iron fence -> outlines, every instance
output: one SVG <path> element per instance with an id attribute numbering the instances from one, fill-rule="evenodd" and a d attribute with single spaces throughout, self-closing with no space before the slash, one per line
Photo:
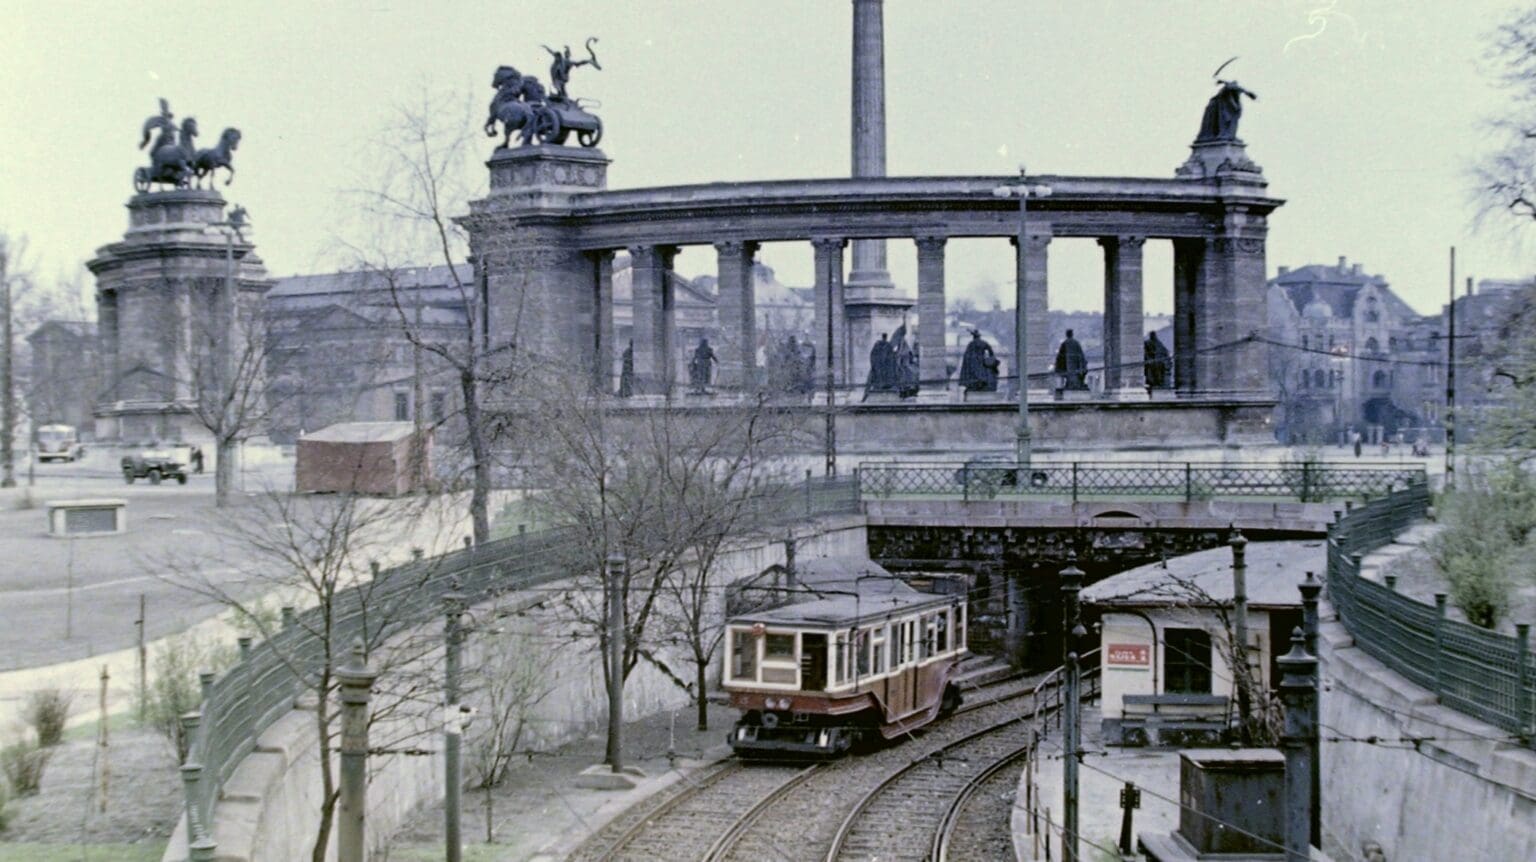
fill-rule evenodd
<path id="1" fill-rule="evenodd" d="M 1187 502 L 1209 499 L 1282 499 L 1312 502 L 1380 496 L 1424 477 L 1422 466 L 1366 466 L 1320 462 L 1268 465 L 1239 465 L 1193 462 L 1033 462 L 1024 466 L 1008 461 L 975 460 L 961 463 L 878 462 L 862 464 L 859 469 L 863 499 L 937 499 L 986 500 L 1038 497 L 1078 500 L 1109 499 L 1181 499 Z"/>
<path id="2" fill-rule="evenodd" d="M 1446 596 L 1440 593 L 1432 606 L 1396 591 L 1392 586 L 1360 577 L 1361 557 L 1387 544 L 1414 521 L 1425 516 L 1429 500 L 1427 482 L 1421 482 L 1351 509 L 1330 529 L 1328 544 L 1328 591 L 1332 603 L 1357 646 L 1398 673 L 1435 694 L 1442 704 L 1507 732 L 1531 745 L 1536 727 L 1536 665 L 1529 647 L 1529 629 L 1521 625 L 1513 637 L 1448 618 Z"/>
<path id="3" fill-rule="evenodd" d="M 295 614 L 285 611 L 282 627 L 263 643 L 253 645 L 243 639 L 238 663 L 217 677 L 203 674 L 200 710 L 183 718 L 183 727 L 190 742 L 182 770 L 189 841 L 195 859 L 213 859 L 216 846 L 211 833 L 213 809 L 222 787 L 253 748 L 259 735 L 290 710 L 319 671 L 344 661 L 347 648 L 356 638 L 375 645 L 396 634 L 428 622 L 442 613 L 444 596 L 452 589 L 476 603 L 496 594 L 538 586 L 566 578 L 561 551 L 577 536 L 567 528 L 552 528 L 501 539 L 387 569 L 376 569 L 371 580 L 337 594 L 328 617 L 320 606 Z M 858 477 L 809 480 L 796 485 L 767 487 L 752 498 L 761 522 L 786 522 L 860 511 Z"/>

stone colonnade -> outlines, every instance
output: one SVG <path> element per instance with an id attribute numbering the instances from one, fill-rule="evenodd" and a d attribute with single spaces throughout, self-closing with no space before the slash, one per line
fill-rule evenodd
<path id="1" fill-rule="evenodd" d="M 681 246 L 714 247 L 718 277 L 716 389 L 737 390 L 766 382 L 757 360 L 756 306 L 752 272 L 762 242 L 806 242 L 812 247 L 815 274 L 813 339 L 816 388 L 862 386 L 867 368 L 868 334 L 866 299 L 844 276 L 850 244 L 859 239 L 911 240 L 916 246 L 919 371 L 924 390 L 947 390 L 945 266 L 948 239 L 981 236 L 1008 237 L 1013 243 L 1025 323 L 1030 389 L 1053 389 L 1052 360 L 1062 334 L 1047 331 L 1048 251 L 1054 238 L 1096 239 L 1103 249 L 1105 389 L 1118 398 L 1146 398 L 1143 368 L 1143 250 L 1147 238 L 1172 239 L 1174 250 L 1173 380 L 1183 393 L 1257 393 L 1265 387 L 1261 345 L 1243 338 L 1264 329 L 1265 215 L 1279 202 L 1255 197 L 1255 205 L 1220 203 L 1216 219 L 1207 200 L 1176 217 L 1150 215 L 1139 232 L 1116 229 L 1115 222 L 1133 222 L 1136 203 L 1116 218 L 1075 223 L 1073 213 L 1043 212 L 1030 220 L 1021 249 L 1012 211 L 986 210 L 991 195 L 976 196 L 975 212 L 959 211 L 951 224 L 929 215 L 871 230 L 836 232 L 837 218 L 798 214 L 791 224 L 766 218 L 759 233 L 754 220 L 777 204 L 750 191 L 705 207 L 692 190 L 646 190 L 652 194 L 603 192 L 606 159 L 597 151 L 541 147 L 501 151 L 491 162 L 493 192 L 464 219 L 476 257 L 485 267 L 493 343 L 513 340 L 555 357 L 584 357 L 596 379 L 613 389 L 617 354 L 632 347 L 635 394 L 675 394 L 687 376 L 677 332 L 672 263 Z M 630 254 L 633 270 L 633 337 L 631 346 L 614 343 L 612 258 L 620 249 Z M 658 224 L 682 206 L 695 207 L 675 231 Z M 711 207 L 736 207 L 740 216 L 715 215 Z M 912 302 L 903 299 L 896 321 Z M 1016 362 L 1003 375 L 1018 375 Z M 1014 345 L 993 345 L 1011 354 Z"/>

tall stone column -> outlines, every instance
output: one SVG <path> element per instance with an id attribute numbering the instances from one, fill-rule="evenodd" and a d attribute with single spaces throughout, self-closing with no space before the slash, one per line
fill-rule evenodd
<path id="1" fill-rule="evenodd" d="M 1106 391 L 1119 389 L 1139 391 L 1144 388 L 1144 372 L 1140 347 L 1143 316 L 1142 252 L 1145 238 L 1137 236 L 1115 236 L 1098 239 L 1103 248 L 1105 266 L 1103 335 Z"/>
<path id="2" fill-rule="evenodd" d="M 632 333 L 635 383 L 638 393 L 653 394 L 665 391 L 664 386 L 667 351 L 663 295 L 666 278 L 666 267 L 660 248 L 653 246 L 633 246 L 628 249 L 631 259 L 632 307 Z"/>
<path id="3" fill-rule="evenodd" d="M 884 177 L 886 173 L 885 104 L 883 50 L 883 0 L 853 0 L 851 118 L 852 176 L 857 177 Z M 887 267 L 885 240 L 858 240 L 853 243 L 852 268 L 848 280 L 849 287 L 891 287 L 891 282 Z"/>
<path id="4" fill-rule="evenodd" d="M 1037 225 L 1031 222 L 1025 245 L 1021 250 L 1017 236 L 1009 239 L 1016 252 L 1016 301 L 1024 310 L 1025 362 L 1020 366 L 1015 345 L 1015 367 L 1009 374 L 1018 374 L 1021 366 L 1026 375 L 1033 375 L 1027 384 L 1034 389 L 1050 388 L 1044 375 L 1052 366 L 1056 344 L 1062 334 L 1050 332 L 1048 317 L 1048 252 L 1052 236 L 1045 225 Z"/>
<path id="5" fill-rule="evenodd" d="M 1207 244 L 1205 240 L 1180 239 L 1174 241 L 1174 310 L 1172 354 L 1174 383 L 1179 392 L 1191 393 L 1197 388 L 1197 356 L 1196 352 L 1197 304 Z"/>
<path id="6" fill-rule="evenodd" d="M 846 240 L 839 238 L 817 238 L 812 241 L 815 256 L 814 321 L 813 341 L 817 350 L 815 377 L 818 389 L 825 387 L 825 374 L 830 362 L 836 385 L 847 381 L 847 353 L 843 312 L 843 252 Z"/>
<path id="7" fill-rule="evenodd" d="M 756 243 L 731 240 L 716 243 L 719 296 L 718 304 L 720 343 L 717 348 L 720 365 L 721 384 L 726 387 L 751 388 L 757 379 L 756 356 L 755 300 L 752 277 L 757 247 Z"/>
<path id="8" fill-rule="evenodd" d="M 615 254 L 614 250 L 603 250 L 592 253 L 594 269 L 594 306 L 595 326 L 594 384 L 601 391 L 612 394 L 617 388 L 616 358 L 622 354 L 623 348 L 615 343 L 613 287 L 613 262 Z"/>
<path id="9" fill-rule="evenodd" d="M 918 298 L 920 362 L 919 372 L 922 388 L 941 391 L 948 388 L 946 361 L 945 248 L 948 237 L 931 235 L 916 237 L 918 272 Z"/>
<path id="10" fill-rule="evenodd" d="M 673 264 L 677 246 L 659 246 L 656 250 L 661 265 L 659 298 L 661 315 L 660 320 L 658 355 L 660 359 L 661 392 L 670 398 L 678 379 L 678 369 L 680 364 L 678 336 L 677 337 L 675 282 Z"/>
<path id="11" fill-rule="evenodd" d="M 1265 217 L 1252 215 L 1241 207 L 1228 210 L 1224 225 L 1226 235 L 1220 243 L 1223 270 L 1228 282 L 1229 340 L 1236 341 L 1266 334 L 1268 322 L 1266 267 L 1266 247 L 1267 225 Z M 1227 372 L 1224 388 L 1251 394 L 1268 392 L 1268 346 L 1253 338 L 1224 351 L 1219 365 Z"/>

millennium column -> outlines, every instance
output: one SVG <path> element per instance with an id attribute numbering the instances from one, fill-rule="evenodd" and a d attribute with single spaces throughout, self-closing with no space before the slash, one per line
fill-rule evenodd
<path id="1" fill-rule="evenodd" d="M 1131 392 L 1142 392 L 1144 385 L 1144 372 L 1141 353 L 1143 312 L 1142 283 L 1142 251 L 1145 239 L 1137 236 L 1100 237 L 1099 244 L 1103 247 L 1105 264 L 1103 333 L 1104 353 L 1104 387 L 1106 392 L 1121 389 Z"/>
<path id="2" fill-rule="evenodd" d="M 853 178 L 882 178 L 886 176 L 885 104 L 883 50 L 883 0 L 853 0 L 851 134 Z M 881 333 L 892 334 L 906 319 L 913 305 L 910 298 L 897 295 L 887 268 L 887 242 L 882 239 L 863 239 L 852 243 L 852 262 L 842 302 L 846 308 L 846 323 L 841 325 L 848 343 L 846 375 L 853 382 L 863 381 L 868 374 L 868 352 Z"/>
<path id="3" fill-rule="evenodd" d="M 922 389 L 942 392 L 948 388 L 945 336 L 945 255 L 946 237 L 929 235 L 916 237 L 918 272 L 918 342 L 920 349 L 920 364 L 919 373 Z"/>
<path id="4" fill-rule="evenodd" d="M 717 351 L 719 357 L 721 382 L 724 387 L 749 389 L 756 380 L 755 304 L 753 291 L 752 274 L 757 247 L 756 243 L 732 240 L 714 243 L 717 252 L 719 296 L 719 343 Z"/>

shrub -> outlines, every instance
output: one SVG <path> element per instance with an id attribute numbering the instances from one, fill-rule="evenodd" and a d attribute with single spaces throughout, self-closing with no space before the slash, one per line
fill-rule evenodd
<path id="1" fill-rule="evenodd" d="M 73 693 L 56 688 L 35 690 L 29 697 L 25 714 L 27 723 L 34 729 L 39 746 L 47 748 L 57 745 L 61 742 L 74 697 Z"/>
<path id="2" fill-rule="evenodd" d="M 1428 551 L 1446 577 L 1451 600 L 1474 625 L 1494 629 L 1509 607 L 1516 581 L 1536 582 L 1536 479 L 1516 464 L 1493 468 L 1464 487 L 1443 495 L 1436 505 L 1444 528 L 1428 545 Z"/>
<path id="3" fill-rule="evenodd" d="M 50 749 L 42 747 L 29 740 L 21 740 L 0 750 L 0 768 L 4 773 L 12 792 L 19 796 L 34 795 L 39 791 L 44 771 L 52 753 Z"/>
<path id="4" fill-rule="evenodd" d="M 214 645 L 191 635 L 181 635 L 167 640 L 153 657 L 147 692 L 141 693 L 146 723 L 160 732 L 173 747 L 178 763 L 184 762 L 189 742 L 182 734 L 181 716 L 197 709 L 201 701 L 200 673 L 204 671 L 219 672 L 233 664 L 238 657 L 234 647 Z"/>

